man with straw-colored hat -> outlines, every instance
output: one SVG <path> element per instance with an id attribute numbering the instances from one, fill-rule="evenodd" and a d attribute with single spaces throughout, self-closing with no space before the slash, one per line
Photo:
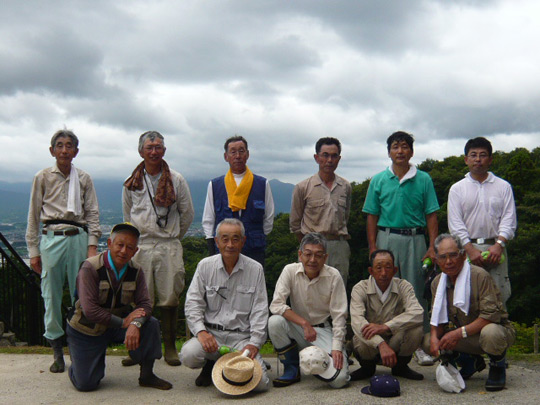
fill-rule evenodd
<path id="1" fill-rule="evenodd" d="M 190 368 L 202 370 L 194 383 L 198 386 L 209 386 L 212 382 L 212 369 L 219 356 L 218 348 L 223 345 L 246 353 L 248 358 L 257 361 L 261 366 L 262 377 L 256 386 L 257 390 L 267 390 L 269 385 L 269 379 L 259 351 L 266 339 L 266 327 L 268 319 L 268 302 L 263 269 L 259 263 L 240 253 L 246 240 L 244 226 L 240 220 L 233 218 L 223 219 L 216 229 L 216 240 L 220 253 L 202 260 L 198 265 L 186 297 L 185 312 L 188 325 L 194 337 L 183 345 L 180 355 L 180 359 L 184 365 Z"/>

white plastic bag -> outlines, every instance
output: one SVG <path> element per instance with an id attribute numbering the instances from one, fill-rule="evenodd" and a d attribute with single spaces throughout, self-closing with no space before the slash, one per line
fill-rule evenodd
<path id="1" fill-rule="evenodd" d="M 436 371 L 436 379 L 439 386 L 445 391 L 455 393 L 459 393 L 465 389 L 465 383 L 462 377 L 459 372 L 452 364 L 448 364 L 444 365 L 442 363 L 437 366 Z"/>

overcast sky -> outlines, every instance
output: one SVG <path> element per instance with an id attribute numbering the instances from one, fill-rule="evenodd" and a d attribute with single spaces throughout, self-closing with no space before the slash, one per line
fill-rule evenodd
<path id="1" fill-rule="evenodd" d="M 47 149 L 53 132 L 65 125 L 80 137 L 80 152 L 74 163 L 95 178 L 121 178 L 128 176 L 140 160 L 137 150 L 138 135 L 147 130 L 157 130 L 165 136 L 167 162 L 189 179 L 209 179 L 226 171 L 222 147 L 226 138 L 238 133 L 248 138 L 250 153 L 249 167 L 259 175 L 295 183 L 317 171 L 313 157 L 315 141 L 325 135 L 339 138 L 344 146 L 338 173 L 350 180 L 362 181 L 388 166 L 385 139 L 397 129 L 412 133 L 416 138 L 414 163 L 461 154 L 466 138 L 488 136 L 496 150 L 510 151 L 517 147 L 534 148 L 540 146 L 540 51 L 540 4 L 539 0 L 385 1 L 283 1 L 273 0 L 215 1 L 193 0 L 171 1 L 55 1 L 3 0 L 0 15 L 0 181 L 29 181 L 38 170 L 54 163 Z"/>

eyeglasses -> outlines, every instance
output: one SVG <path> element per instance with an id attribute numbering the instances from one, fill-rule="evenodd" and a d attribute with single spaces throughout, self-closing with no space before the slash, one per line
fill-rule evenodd
<path id="1" fill-rule="evenodd" d="M 462 253 L 462 251 L 456 251 L 458 252 L 453 252 L 445 254 L 437 254 L 436 256 L 438 260 L 445 261 L 448 259 L 452 260 L 452 261 L 457 259 Z"/>
<path id="2" fill-rule="evenodd" d="M 234 156 L 238 155 L 242 156 L 246 154 L 247 152 L 247 150 L 242 148 L 243 149 L 237 149 L 239 150 L 233 149 L 227 152 L 229 155 Z"/>
<path id="3" fill-rule="evenodd" d="M 320 157 L 326 160 L 330 159 L 330 158 L 334 160 L 338 159 L 340 156 L 340 155 L 336 153 L 330 154 L 325 152 L 318 155 Z"/>
<path id="4" fill-rule="evenodd" d="M 144 149 L 146 152 L 150 152 L 154 150 L 157 152 L 162 152 L 164 149 L 165 148 L 161 145 L 157 145 L 153 146 L 147 145 L 149 146 L 145 146 Z"/>
<path id="5" fill-rule="evenodd" d="M 309 260 L 313 258 L 313 257 L 317 260 L 321 260 L 325 258 L 326 256 L 326 254 L 322 252 L 318 252 L 314 253 L 310 251 L 304 251 L 306 252 L 302 252 L 302 254 L 305 258 Z"/>
<path id="6" fill-rule="evenodd" d="M 64 144 L 60 142 L 56 144 L 55 143 L 54 149 L 62 149 L 71 150 L 77 148 L 72 144 L 70 143 Z"/>
<path id="7" fill-rule="evenodd" d="M 478 158 L 482 160 L 486 159 L 490 156 L 488 154 L 484 153 L 477 154 L 475 153 L 470 153 L 468 156 L 469 158 L 474 159 Z"/>

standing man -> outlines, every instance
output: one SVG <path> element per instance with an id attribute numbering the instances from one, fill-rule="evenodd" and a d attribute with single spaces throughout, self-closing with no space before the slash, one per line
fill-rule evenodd
<path id="1" fill-rule="evenodd" d="M 438 264 L 442 272 L 433 281 L 431 286 L 433 299 L 433 306 L 431 318 L 431 332 L 425 335 L 423 345 L 425 350 L 437 355 L 441 351 L 450 351 L 458 363 L 462 360 L 460 372 L 464 379 L 468 379 L 475 373 L 483 370 L 485 366 L 482 354 L 487 353 L 490 359 L 490 367 L 485 386 L 487 391 L 499 391 L 505 387 L 507 366 L 505 357 L 506 351 L 515 341 L 515 331 L 502 304 L 500 293 L 489 274 L 481 268 L 467 262 L 465 252 L 458 235 L 442 234 L 434 241 Z M 462 353 L 474 355 L 463 358 Z"/>
<path id="2" fill-rule="evenodd" d="M 243 223 L 246 234 L 246 242 L 242 250 L 243 254 L 259 262 L 264 267 L 266 236 L 272 231 L 274 216 L 274 201 L 268 180 L 252 173 L 246 164 L 249 157 L 248 142 L 241 136 L 235 136 L 226 140 L 224 147 L 225 151 L 224 158 L 229 165 L 229 170 L 226 175 L 215 178 L 209 182 L 203 215 L 202 225 L 207 241 L 210 256 L 216 253 L 215 233 L 217 225 L 225 218 L 237 218 Z"/>
<path id="3" fill-rule="evenodd" d="M 472 263 L 485 269 L 490 273 L 501 293 L 502 302 L 506 306 L 507 301 L 511 294 L 511 287 L 508 272 L 508 263 L 506 251 L 506 242 L 513 238 L 517 225 L 516 210 L 512 188 L 509 183 L 488 171 L 492 161 L 492 144 L 481 136 L 468 141 L 465 146 L 465 163 L 469 167 L 469 171 L 462 180 L 456 183 L 450 188 L 448 200 L 448 224 L 450 232 L 459 236 L 467 254 Z M 482 255 L 482 251 L 488 251 L 489 255 L 485 259 Z M 506 260 L 500 260 L 504 253 Z"/>
<path id="4" fill-rule="evenodd" d="M 182 254 L 183 250 L 180 241 L 187 231 L 194 217 L 194 211 L 189 186 L 181 174 L 171 169 L 163 158 L 166 150 L 163 137 L 158 131 L 149 131 L 142 134 L 139 139 L 139 154 L 144 160 L 135 169 L 130 177 L 125 181 L 123 191 L 123 215 L 125 221 L 133 223 L 141 232 L 139 250 L 133 259 L 134 263 L 144 271 L 147 285 L 152 302 L 161 308 L 162 320 L 162 331 L 165 349 L 165 361 L 172 366 L 180 366 L 175 343 L 179 297 L 184 287 L 185 272 Z M 123 364 L 128 366 L 135 363 L 129 359 L 124 359 Z"/>
<path id="5" fill-rule="evenodd" d="M 296 185 L 293 192 L 290 219 L 290 231 L 296 235 L 299 243 L 306 234 L 313 232 L 321 233 L 327 241 L 328 266 L 338 269 L 346 287 L 349 271 L 350 248 L 347 241 L 350 237 L 347 228 L 350 210 L 352 189 L 350 183 L 345 179 L 335 174 L 341 157 L 341 144 L 337 138 L 324 137 L 318 140 L 315 147 L 316 153 L 313 157 L 319 166 L 319 172 Z"/>
<path id="6" fill-rule="evenodd" d="M 428 257 L 435 259 L 433 244 L 438 232 L 438 223 L 436 213 L 439 207 L 433 183 L 429 175 L 409 163 L 413 155 L 413 137 L 405 132 L 399 131 L 392 134 L 387 140 L 388 153 L 392 163 L 386 170 L 375 175 L 371 180 L 362 212 L 367 213 L 367 236 L 370 254 L 379 249 L 388 249 L 394 254 L 395 263 L 399 270 L 399 277 L 408 281 L 412 284 L 417 298 L 424 310 L 424 328 L 426 333 L 429 329 L 427 301 L 423 297 L 425 280 L 421 269 L 423 260 Z M 433 365 L 433 360 L 420 349 L 415 354 L 420 365 Z M 426 249 L 425 232 L 426 225 L 429 239 L 429 248 Z"/>
<path id="7" fill-rule="evenodd" d="M 137 244 L 140 233 L 134 226 L 128 223 L 115 225 L 107 242 L 109 250 L 85 261 L 81 266 L 77 279 L 76 301 L 74 311 L 70 314 L 66 330 L 72 363 L 69 369 L 69 376 L 73 385 L 80 391 L 96 390 L 105 373 L 105 361 L 106 349 L 110 343 L 124 343 L 131 356 L 140 367 L 139 386 L 168 390 L 173 387 L 170 383 L 157 377 L 153 372 L 154 361 L 162 357 L 159 322 L 151 316 L 152 306 L 142 271 L 134 266 L 130 260 L 137 251 Z"/>
<path id="8" fill-rule="evenodd" d="M 259 350 L 266 341 L 266 327 L 268 319 L 268 303 L 263 268 L 259 263 L 240 253 L 246 240 L 243 223 L 234 217 L 222 220 L 216 229 L 216 241 L 220 253 L 206 258 L 200 261 L 188 290 L 185 305 L 185 312 L 189 328 L 194 336 L 181 349 L 180 357 L 185 366 L 195 369 L 203 368 L 195 382 L 196 386 L 209 386 L 212 382 L 212 369 L 219 356 L 218 348 L 223 345 L 243 352 L 248 349 L 250 359 L 255 359 L 260 363 L 263 375 L 256 390 L 264 391 L 268 389 L 269 379 Z"/>
<path id="9" fill-rule="evenodd" d="M 375 374 L 378 355 L 383 365 L 391 368 L 393 375 L 415 380 L 423 380 L 423 375 L 407 367 L 414 351 L 420 346 L 423 336 L 423 310 L 416 297 L 412 286 L 408 281 L 394 277 L 398 270 L 394 263 L 394 256 L 390 250 L 376 250 L 370 256 L 369 278 L 361 281 L 354 286 L 351 296 L 351 322 L 354 333 L 354 347 L 362 368 L 351 373 L 351 380 L 358 380 L 368 378 Z"/>
<path id="10" fill-rule="evenodd" d="M 343 388 L 349 381 L 348 361 L 344 348 L 347 312 L 347 296 L 341 276 L 337 270 L 325 264 L 328 256 L 325 237 L 318 233 L 308 233 L 302 239 L 298 253 L 299 262 L 285 266 L 276 284 L 273 300 L 269 310 L 274 314 L 269 320 L 268 328 L 269 334 L 280 360 L 284 366 L 284 374 L 273 381 L 274 387 L 285 387 L 300 381 L 299 350 L 313 345 L 323 349 L 325 353 L 330 353 L 334 368 L 340 371 L 326 381 L 333 388 Z"/>
<path id="11" fill-rule="evenodd" d="M 56 160 L 56 164 L 37 173 L 33 181 L 29 207 L 26 240 L 32 269 L 41 276 L 41 287 L 45 308 L 45 337 L 54 350 L 54 361 L 50 368 L 53 373 L 63 372 L 65 367 L 61 337 L 65 334 L 62 325 L 62 300 L 64 284 L 67 276 L 72 304 L 75 291 L 76 276 L 80 265 L 85 259 L 96 255 L 98 242 L 100 235 L 98 202 L 92 180 L 88 174 L 72 165 L 72 161 L 78 153 L 78 137 L 70 130 L 64 129 L 56 132 L 51 139 L 50 153 Z M 40 242 L 40 222 L 44 224 Z"/>

